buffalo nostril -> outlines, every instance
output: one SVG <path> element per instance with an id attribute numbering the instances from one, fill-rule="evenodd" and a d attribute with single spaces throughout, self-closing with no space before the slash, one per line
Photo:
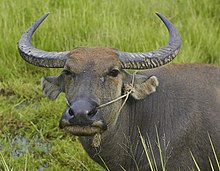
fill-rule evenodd
<path id="1" fill-rule="evenodd" d="M 74 116 L 75 115 L 73 110 L 70 108 L 69 107 L 69 111 L 68 111 L 70 116 Z"/>
<path id="2" fill-rule="evenodd" d="M 93 117 L 97 112 L 97 108 L 95 108 L 89 112 L 88 115 L 88 116 Z"/>

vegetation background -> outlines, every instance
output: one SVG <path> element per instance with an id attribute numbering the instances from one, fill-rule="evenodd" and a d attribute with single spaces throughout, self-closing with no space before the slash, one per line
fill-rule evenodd
<path id="1" fill-rule="evenodd" d="M 149 51 L 160 47 L 166 43 L 168 38 L 168 34 L 163 24 L 155 14 L 155 12 L 160 12 L 173 22 L 179 31 L 182 37 L 183 43 L 181 51 L 177 58 L 172 62 L 177 63 L 208 63 L 220 65 L 220 0 L 214 0 L 131 0 L 43 0 L 0 0 L 0 170 L 61 170 L 104 170 L 89 158 L 78 141 L 73 139 L 58 128 L 58 121 L 66 105 L 65 104 L 64 96 L 62 95 L 55 101 L 50 101 L 41 95 L 40 78 L 44 75 L 55 75 L 59 73 L 61 69 L 48 69 L 31 66 L 20 57 L 17 48 L 17 43 L 21 35 L 30 25 L 34 21 L 47 12 L 50 12 L 50 16 L 43 23 L 33 37 L 33 43 L 37 48 L 49 51 L 64 51 L 80 46 L 98 46 L 111 47 L 126 51 Z"/>

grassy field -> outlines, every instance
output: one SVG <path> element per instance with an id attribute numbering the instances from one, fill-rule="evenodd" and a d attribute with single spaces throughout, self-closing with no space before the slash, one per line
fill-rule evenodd
<path id="1" fill-rule="evenodd" d="M 109 0 L 43 0 L 0 0 L 0 111 L 0 170 L 60 170 L 61 167 L 64 170 L 104 170 L 89 158 L 77 140 L 74 140 L 58 128 L 58 121 L 65 107 L 64 95 L 60 96 L 56 101 L 50 101 L 41 95 L 40 78 L 44 75 L 53 75 L 58 73 L 61 69 L 46 69 L 32 66 L 23 61 L 19 55 L 17 49 L 17 43 L 21 35 L 30 25 L 34 21 L 47 12 L 50 12 L 50 15 L 37 31 L 33 38 L 33 44 L 40 49 L 51 51 L 62 51 L 69 50 L 78 46 L 96 46 L 113 47 L 125 51 L 149 51 L 160 47 L 165 44 L 168 38 L 168 34 L 162 22 L 156 17 L 155 12 L 160 12 L 169 18 L 179 30 L 183 40 L 182 48 L 180 53 L 173 63 L 205 63 L 220 64 L 220 0 L 156 0 L 125 0 L 121 1 L 115 0 L 107 1 Z"/>

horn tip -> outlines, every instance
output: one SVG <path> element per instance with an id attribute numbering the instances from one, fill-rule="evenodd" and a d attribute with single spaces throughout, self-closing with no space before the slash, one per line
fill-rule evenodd
<path id="1" fill-rule="evenodd" d="M 159 12 L 154 13 L 159 17 L 161 18 L 165 17 Z"/>
<path id="2" fill-rule="evenodd" d="M 46 12 L 43 16 L 43 18 L 46 18 L 50 13 L 51 12 Z"/>

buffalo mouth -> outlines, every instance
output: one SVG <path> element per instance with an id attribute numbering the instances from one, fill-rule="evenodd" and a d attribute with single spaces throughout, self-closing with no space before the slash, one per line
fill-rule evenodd
<path id="1" fill-rule="evenodd" d="M 81 136 L 92 136 L 98 133 L 102 133 L 104 130 L 102 128 L 95 126 L 66 126 L 64 129 L 68 132 L 72 134 L 72 135 Z"/>
<path id="2" fill-rule="evenodd" d="M 63 129 L 73 135 L 80 136 L 92 136 L 98 133 L 100 133 L 100 134 L 104 132 L 107 128 L 106 124 L 104 124 L 104 122 L 100 120 L 98 121 L 93 122 L 92 124 L 86 125 L 82 125 L 72 124 L 68 121 L 64 119 L 63 118 L 60 122 L 59 128 Z"/>
<path id="3" fill-rule="evenodd" d="M 73 104 L 71 109 L 70 107 L 69 107 L 64 111 L 62 116 L 59 122 L 59 126 L 60 128 L 65 130 L 71 134 L 73 135 L 80 136 L 93 136 L 97 134 L 101 134 L 103 132 L 107 129 L 107 125 L 102 117 L 100 112 L 95 112 L 95 116 L 89 116 L 91 115 L 87 114 L 87 111 L 91 111 L 91 110 L 89 105 L 91 104 L 87 104 L 87 102 L 82 101 L 84 102 L 79 101 L 81 102 L 76 102 L 75 106 Z M 82 110 L 82 109 L 85 105 L 85 111 Z M 83 103 L 84 106 L 81 105 L 83 104 L 77 104 L 79 103 Z M 89 106 L 89 107 L 86 108 L 86 105 Z M 74 112 L 73 109 L 75 107 Z"/>

